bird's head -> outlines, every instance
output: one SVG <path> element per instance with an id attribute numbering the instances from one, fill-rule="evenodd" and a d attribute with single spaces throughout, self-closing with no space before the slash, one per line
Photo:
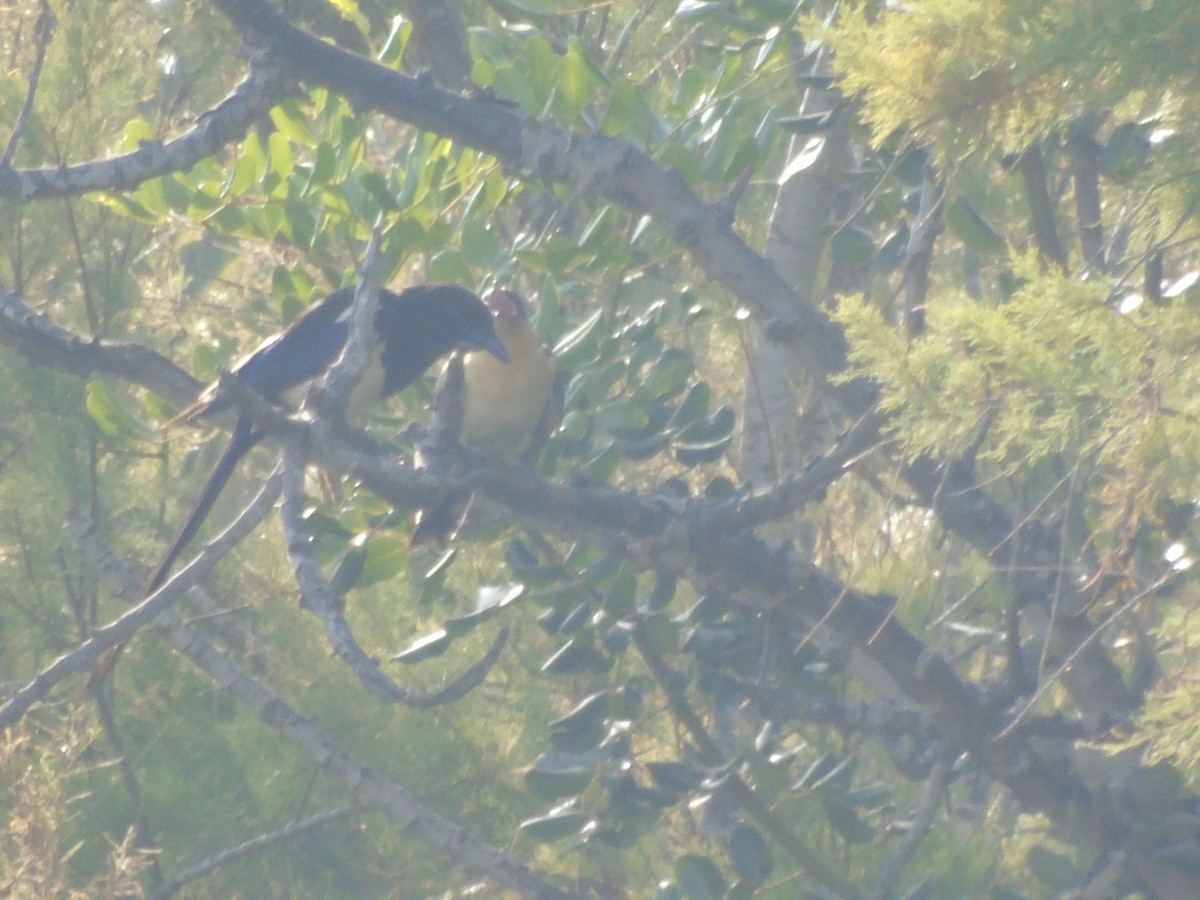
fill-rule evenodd
<path id="1" fill-rule="evenodd" d="M 473 293 L 456 285 L 438 285 L 434 288 L 440 296 L 440 303 L 448 323 L 457 337 L 453 344 L 454 348 L 463 352 L 486 351 L 504 362 L 508 362 L 508 355 L 504 345 L 496 333 L 493 310 Z"/>
<path id="2" fill-rule="evenodd" d="M 495 318 L 502 320 L 517 319 L 526 320 L 528 316 L 524 300 L 517 293 L 501 288 L 493 288 L 484 295 L 483 302 Z"/>
<path id="3" fill-rule="evenodd" d="M 438 358 L 455 349 L 465 351 L 484 351 L 507 363 L 508 354 L 495 329 L 493 316 L 481 299 L 472 292 L 457 285 L 443 284 L 420 284 L 397 293 L 381 291 L 379 313 L 376 322 L 386 372 L 384 390 L 385 395 L 401 390 L 418 377 Z"/>

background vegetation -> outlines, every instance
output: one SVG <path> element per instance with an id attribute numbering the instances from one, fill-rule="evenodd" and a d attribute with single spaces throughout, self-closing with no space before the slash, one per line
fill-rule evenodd
<path id="1" fill-rule="evenodd" d="M 295 0 L 17 0 L 0 5 L 0 602 L 1 894 L 16 896 L 185 896 L 1190 897 L 1200 880 L 1193 554 L 1200 444 L 1197 211 L 1200 200 L 1200 8 L 1191 0 L 910 0 L 906 3 L 745 0 L 626 2 Z M 439 482 L 407 466 L 432 385 L 417 384 L 367 423 L 375 448 L 310 422 L 294 422 L 236 478 L 208 530 L 239 517 L 284 447 L 310 464 L 305 504 L 283 508 L 308 547 L 289 556 L 272 514 L 144 604 L 138 584 L 183 515 L 224 443 L 222 434 L 159 429 L 207 381 L 331 289 L 354 283 L 377 225 L 384 284 L 432 280 L 514 288 L 533 300 L 535 327 L 567 373 L 566 416 L 535 465 L 473 469 L 480 498 L 454 549 L 408 549 L 412 512 Z M 313 559 L 333 586 L 304 578 Z"/>

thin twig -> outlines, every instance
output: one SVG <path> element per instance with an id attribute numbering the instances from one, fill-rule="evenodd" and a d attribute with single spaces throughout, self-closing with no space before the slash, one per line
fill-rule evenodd
<path id="1" fill-rule="evenodd" d="M 282 737 L 290 741 L 318 762 L 323 772 L 344 783 L 354 801 L 383 810 L 432 847 L 453 857 L 465 868 L 502 881 L 518 895 L 539 898 L 564 898 L 578 896 L 578 892 L 564 891 L 502 849 L 491 846 L 469 835 L 464 828 L 421 804 L 403 784 L 380 777 L 376 768 L 355 757 L 321 728 L 213 645 L 200 630 L 185 623 L 174 611 L 166 607 L 154 620 L 155 627 L 170 638 L 173 647 L 213 679 L 214 683 Z M 118 596 L 138 596 L 142 585 L 97 534 L 89 521 L 75 513 L 68 519 L 67 530 L 96 567 L 112 579 Z M 180 582 L 192 567 L 177 574 L 159 593 Z M 613 896 L 615 892 L 590 884 L 600 895 Z"/>
<path id="2" fill-rule="evenodd" d="M 363 649 L 345 619 L 341 603 L 322 574 L 303 526 L 305 499 L 302 487 L 307 459 L 301 442 L 290 441 L 284 450 L 284 498 L 281 507 L 281 517 L 289 554 L 305 607 L 314 613 L 324 626 L 333 651 L 346 664 L 365 687 L 380 699 L 414 708 L 430 708 L 458 700 L 481 683 L 498 659 L 507 639 L 507 629 L 502 629 L 486 654 L 453 682 L 438 692 L 426 694 L 404 688 L 382 671 L 378 661 Z"/>
<path id="3" fill-rule="evenodd" d="M 939 178 L 935 163 L 931 159 L 925 163 L 917 217 L 911 231 L 904 258 L 901 290 L 904 296 L 904 323 L 910 338 L 925 332 L 925 308 L 936 241 L 942 230 L 942 210 L 945 197 L 945 187 Z"/>
<path id="4" fill-rule="evenodd" d="M 353 805 L 345 805 L 290 822 L 279 828 L 259 835 L 200 860 L 157 886 L 151 896 L 152 900 L 166 900 L 188 884 L 238 860 L 297 835 L 349 815 L 359 808 Z"/>
<path id="5" fill-rule="evenodd" d="M 912 813 L 909 828 L 896 850 L 883 869 L 871 897 L 883 900 L 894 895 L 894 889 L 903 871 L 930 831 L 939 800 L 952 780 L 953 772 L 952 760 L 953 754 L 944 752 L 944 747 L 925 785 L 918 802 Z"/>
<path id="6" fill-rule="evenodd" d="M 0 710 L 0 731 L 6 730 L 20 719 L 32 705 L 45 697 L 51 689 L 68 676 L 89 670 L 105 651 L 129 640 L 147 623 L 170 606 L 182 593 L 205 575 L 265 517 L 276 499 L 280 480 L 279 475 L 274 473 L 260 492 L 226 530 L 209 543 L 195 559 L 148 597 L 111 623 L 96 629 L 75 649 L 61 656 L 35 676 L 33 680 L 14 694 Z"/>
<path id="7" fill-rule="evenodd" d="M 163 876 L 157 853 L 152 851 L 155 841 L 138 781 L 116 722 L 112 702 L 105 691 L 103 682 L 90 685 L 90 691 L 96 706 L 98 720 L 115 757 L 119 773 L 130 802 L 134 844 L 139 850 L 148 851 L 148 871 L 152 887 L 157 887 L 163 883 Z M 84 601 L 72 584 L 65 558 L 60 549 L 57 554 L 61 577 L 68 602 L 74 616 L 80 640 L 85 640 L 89 630 L 89 623 Z"/>
<path id="8" fill-rule="evenodd" d="M 18 115 L 6 147 L 0 157 L 0 169 L 5 169 L 10 166 L 18 144 L 23 133 L 34 101 L 45 57 L 53 32 L 56 20 L 47 0 L 41 0 L 39 15 L 35 31 L 37 44 L 36 53 L 23 105 Z"/>

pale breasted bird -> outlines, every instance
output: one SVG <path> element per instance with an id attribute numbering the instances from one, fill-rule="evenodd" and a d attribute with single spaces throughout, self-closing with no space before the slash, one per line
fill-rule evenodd
<path id="1" fill-rule="evenodd" d="M 381 290 L 368 365 L 350 398 L 349 409 L 364 409 L 412 384 L 442 355 L 459 349 L 490 360 L 501 369 L 508 354 L 497 333 L 494 314 L 473 292 L 453 284 L 420 284 L 397 292 Z M 325 372 L 339 356 L 349 336 L 354 289 L 339 289 L 310 308 L 285 330 L 269 338 L 235 365 L 232 375 L 269 401 L 279 403 L 296 402 L 291 394 Z M 173 564 L 199 528 L 239 462 L 266 434 L 248 418 L 239 416 L 231 438 L 187 518 L 147 582 L 148 594 L 165 582 Z M 229 408 L 230 402 L 213 385 L 167 425 L 213 415 Z"/>
<path id="2" fill-rule="evenodd" d="M 558 425 L 562 415 L 562 380 L 553 358 L 531 326 L 524 301 L 515 292 L 494 288 L 483 299 L 491 312 L 496 333 L 505 350 L 509 362 L 504 363 L 488 353 L 467 352 L 462 361 L 462 421 L 459 439 L 463 445 L 509 463 L 532 457 Z M 411 540 L 414 545 L 429 541 L 444 542 L 453 536 L 464 516 L 471 497 L 470 489 L 450 490 L 438 504 L 419 512 Z M 450 364 L 442 374 L 444 382 Z"/>

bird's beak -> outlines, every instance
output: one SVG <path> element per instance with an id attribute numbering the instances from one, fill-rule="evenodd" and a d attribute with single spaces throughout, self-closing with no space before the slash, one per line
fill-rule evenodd
<path id="1" fill-rule="evenodd" d="M 463 343 L 459 348 L 465 351 L 474 350 L 486 351 L 506 363 L 510 362 L 506 348 L 494 331 L 490 331 L 485 335 L 476 337 Z"/>

